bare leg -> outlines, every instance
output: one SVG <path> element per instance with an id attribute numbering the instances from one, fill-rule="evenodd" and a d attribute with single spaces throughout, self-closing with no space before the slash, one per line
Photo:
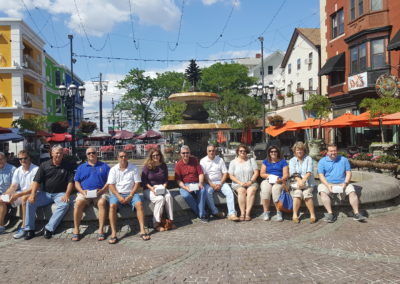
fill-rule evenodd
<path id="1" fill-rule="evenodd" d="M 7 211 L 7 206 L 4 202 L 0 201 L 0 226 L 4 226 L 5 220 L 4 221 Z"/>
<path id="2" fill-rule="evenodd" d="M 77 200 L 75 205 L 74 212 L 74 229 L 73 234 L 79 234 L 80 232 L 80 225 L 83 214 L 84 209 L 86 205 L 86 202 L 82 200 Z"/>
<path id="3" fill-rule="evenodd" d="M 331 201 L 329 195 L 324 192 L 320 192 L 320 196 L 323 204 L 324 206 L 327 211 L 327 213 L 332 214 Z"/>
<path id="4" fill-rule="evenodd" d="M 109 214 L 109 218 L 111 229 L 111 237 L 113 238 L 117 237 L 117 211 L 118 205 L 116 204 L 111 204 L 110 207 Z"/>
<path id="5" fill-rule="evenodd" d="M 305 203 L 307 208 L 308 208 L 310 214 L 310 218 L 315 218 L 313 219 L 317 218 L 315 216 L 315 210 L 313 202 L 313 199 L 311 198 L 307 198 L 306 200 L 305 198 Z"/>
<path id="6" fill-rule="evenodd" d="M 142 234 L 146 234 L 145 228 L 144 225 L 145 220 L 144 219 L 144 212 L 142 204 L 142 202 L 137 202 L 135 205 L 136 210 L 137 218 L 139 222 L 140 228 L 140 233 Z M 145 239 L 151 239 L 150 238 L 148 235 L 147 238 L 146 237 L 142 237 Z"/>
<path id="7" fill-rule="evenodd" d="M 242 187 L 241 187 L 237 189 L 238 195 L 238 199 L 239 207 L 241 212 L 241 216 L 245 217 L 246 207 L 246 189 Z"/>
<path id="8" fill-rule="evenodd" d="M 271 210 L 269 210 L 270 204 L 270 199 L 263 199 L 262 202 L 264 212 L 267 212 Z"/>
<path id="9" fill-rule="evenodd" d="M 298 218 L 298 213 L 301 203 L 301 198 L 297 197 L 294 197 L 293 200 L 293 215 L 292 217 L 293 219 Z"/>
<path id="10" fill-rule="evenodd" d="M 247 195 L 246 212 L 246 216 L 251 216 L 251 212 L 254 202 L 255 198 L 256 188 L 251 186 L 247 190 Z"/>
<path id="11" fill-rule="evenodd" d="M 354 214 L 358 214 L 359 212 L 359 201 L 356 193 L 355 192 L 351 192 L 349 195 L 349 201 L 353 210 Z"/>
<path id="12" fill-rule="evenodd" d="M 103 234 L 104 232 L 104 226 L 106 219 L 106 214 L 107 202 L 105 198 L 100 198 L 97 205 L 98 206 L 99 214 L 99 228 L 98 232 L 99 234 Z"/>

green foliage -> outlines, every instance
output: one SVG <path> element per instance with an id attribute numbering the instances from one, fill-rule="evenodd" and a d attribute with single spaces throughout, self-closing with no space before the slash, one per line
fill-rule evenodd
<path id="1" fill-rule="evenodd" d="M 400 163 L 400 160 L 397 158 L 393 156 L 387 155 L 381 155 L 383 156 L 379 156 L 376 160 L 375 158 L 375 162 L 382 163 Z"/>
<path id="2" fill-rule="evenodd" d="M 194 59 L 191 59 L 189 65 L 185 71 L 185 74 L 188 81 L 192 84 L 191 91 L 196 91 L 197 89 L 197 84 L 200 80 L 201 76 L 201 71 L 199 67 Z"/>
<path id="3" fill-rule="evenodd" d="M 89 134 L 93 133 L 93 131 L 97 128 L 97 124 L 95 122 L 87 121 L 81 121 L 79 128 L 80 132 L 84 133 L 85 134 Z"/>
<path id="4" fill-rule="evenodd" d="M 304 108 L 306 110 L 312 112 L 316 113 L 315 114 L 316 119 L 321 119 L 328 118 L 328 116 L 331 111 L 331 105 L 332 105 L 328 97 L 318 94 L 311 94 L 309 98 L 306 102 Z M 318 138 L 321 139 L 322 135 L 322 130 L 320 125 L 318 134 Z"/>
<path id="5" fill-rule="evenodd" d="M 400 112 L 400 100 L 399 98 L 389 97 L 383 97 L 375 99 L 371 98 L 364 98 L 361 102 L 359 106 L 362 108 L 367 108 L 370 112 L 371 118 L 373 118 L 380 115 L 381 114 L 390 114 L 398 112 Z"/>
<path id="6" fill-rule="evenodd" d="M 173 124 L 179 124 L 183 122 L 182 115 L 186 107 L 186 104 L 181 102 L 177 102 L 163 101 L 163 103 L 160 102 L 160 106 L 161 106 L 165 114 L 165 116 L 161 118 L 161 123 L 162 125 Z"/>
<path id="7" fill-rule="evenodd" d="M 39 130 L 46 130 L 47 116 L 35 116 L 33 117 L 28 118 L 30 119 L 25 119 L 21 118 L 13 121 L 12 124 L 13 127 L 18 128 L 22 131 L 26 130 L 35 132 Z"/>

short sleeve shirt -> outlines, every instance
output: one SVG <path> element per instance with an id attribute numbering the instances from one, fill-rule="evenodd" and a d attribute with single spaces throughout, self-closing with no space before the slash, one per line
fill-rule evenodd
<path id="1" fill-rule="evenodd" d="M 289 175 L 291 176 L 296 173 L 301 175 L 302 179 L 309 171 L 311 174 L 310 178 L 309 176 L 308 182 L 309 186 L 313 186 L 315 185 L 315 181 L 313 171 L 314 171 L 313 166 L 313 161 L 311 157 L 309 156 L 305 156 L 302 161 L 297 158 L 295 156 L 290 159 L 289 164 Z"/>
<path id="2" fill-rule="evenodd" d="M 348 159 L 342 156 L 337 156 L 335 160 L 333 160 L 327 156 L 325 156 L 319 161 L 318 166 L 318 174 L 323 174 L 328 182 L 334 184 L 339 184 L 344 183 L 346 175 L 346 171 L 350 171 L 351 169 L 350 163 L 349 163 Z"/>
<path id="3" fill-rule="evenodd" d="M 143 167 L 141 178 L 143 187 L 144 187 L 148 184 L 152 186 L 162 184 L 164 184 L 168 182 L 168 170 L 167 165 L 164 163 L 160 165 L 155 167 L 154 169 L 150 169 L 146 166 Z"/>
<path id="4" fill-rule="evenodd" d="M 22 166 L 18 167 L 15 171 L 12 180 L 12 184 L 16 184 L 19 186 L 19 190 L 24 191 L 25 191 L 31 188 L 30 187 L 35 176 L 39 168 L 38 166 L 31 163 L 29 169 L 26 171 L 24 171 Z"/>
<path id="5" fill-rule="evenodd" d="M 224 161 L 221 157 L 217 156 L 212 160 L 207 156 L 200 160 L 200 164 L 202 168 L 205 175 L 207 175 L 208 179 L 212 181 L 213 182 L 221 181 L 223 174 L 227 173 L 228 172 Z"/>
<path id="6" fill-rule="evenodd" d="M 229 163 L 229 174 L 235 176 L 238 180 L 242 182 L 246 182 L 250 180 L 254 173 L 254 171 L 258 169 L 258 167 L 256 161 L 253 158 L 249 159 L 243 163 L 239 163 L 238 159 L 235 159 Z M 237 185 L 237 184 L 233 182 L 233 186 Z"/>
<path id="7" fill-rule="evenodd" d="M 99 189 L 103 188 L 107 181 L 108 176 L 110 168 L 107 164 L 100 161 L 96 161 L 98 162 L 93 166 L 86 162 L 78 167 L 75 176 L 74 180 L 81 184 L 82 189 L 87 190 L 92 190 Z"/>
<path id="8" fill-rule="evenodd" d="M 288 165 L 285 159 L 283 159 L 275 163 L 271 162 L 270 162 L 267 160 L 263 160 L 263 164 L 266 166 L 266 170 L 268 174 L 279 176 L 279 178 L 282 178 L 283 174 L 283 168 Z"/>
<path id="9" fill-rule="evenodd" d="M 0 168 L 0 193 L 2 193 L 4 192 L 10 187 L 12 180 L 13 175 L 16 169 L 13 165 L 6 163 L 4 167 L 2 168 Z"/>
<path id="10" fill-rule="evenodd" d="M 135 165 L 128 163 L 128 165 L 126 169 L 120 170 L 120 168 L 119 164 L 117 164 L 111 168 L 109 174 L 108 178 L 107 183 L 115 185 L 116 188 L 119 193 L 124 194 L 128 194 L 131 192 L 134 185 L 141 182 L 141 179 L 139 174 L 138 169 Z"/>
<path id="11" fill-rule="evenodd" d="M 68 183 L 74 183 L 74 170 L 73 165 L 69 164 L 67 161 L 63 160 L 60 165 L 54 165 L 52 160 L 47 160 L 49 161 L 44 162 L 40 165 L 38 170 L 35 176 L 34 181 L 42 185 L 41 188 L 44 192 L 53 193 L 57 193 L 66 192 L 67 187 Z"/>
<path id="12" fill-rule="evenodd" d="M 199 175 L 204 173 L 201 167 L 196 158 L 190 157 L 188 163 L 186 164 L 181 160 L 176 164 L 175 171 L 175 180 L 178 181 L 182 181 L 185 183 L 195 183 L 199 182 Z"/>

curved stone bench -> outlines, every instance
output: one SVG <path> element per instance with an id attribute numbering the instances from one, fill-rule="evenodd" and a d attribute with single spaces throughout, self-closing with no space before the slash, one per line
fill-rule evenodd
<path id="1" fill-rule="evenodd" d="M 393 177 L 375 173 L 356 171 L 352 171 L 352 178 L 353 184 L 360 199 L 360 203 L 364 205 L 367 204 L 388 201 L 400 196 L 400 181 Z M 184 211 L 189 210 L 190 212 L 190 208 L 179 193 L 179 189 L 175 188 L 170 190 L 174 200 L 174 212 L 184 214 Z M 52 204 L 52 206 L 48 206 L 37 209 L 37 220 L 42 221 L 48 220 L 55 208 L 55 204 Z M 88 205 L 84 213 L 83 221 L 92 221 L 97 220 L 98 212 L 97 208 Z M 142 198 L 146 218 L 153 216 L 153 205 L 149 200 Z M 118 213 L 119 218 L 133 218 L 137 214 L 132 212 L 129 207 L 123 207 Z M 225 197 L 220 192 L 214 195 L 215 204 L 222 207 L 226 212 L 226 203 Z M 319 207 L 323 206 L 322 202 L 315 187 L 313 194 L 314 207 Z M 341 201 L 335 197 L 332 201 L 332 205 L 348 206 L 349 202 L 348 199 Z M 69 210 L 64 219 L 64 221 L 73 221 L 73 201 Z M 262 205 L 259 192 L 257 191 L 255 205 Z M 305 206 L 303 201 L 301 206 Z M 237 211 L 239 209 L 237 205 L 236 207 Z M 236 203 L 238 199 L 235 197 Z"/>

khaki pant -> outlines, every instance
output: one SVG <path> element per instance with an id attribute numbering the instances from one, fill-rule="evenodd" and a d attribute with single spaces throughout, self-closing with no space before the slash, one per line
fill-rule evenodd
<path id="1" fill-rule="evenodd" d="M 166 188 L 166 194 L 162 195 L 156 195 L 151 191 L 149 189 L 145 189 L 143 192 L 144 196 L 151 201 L 154 205 L 153 219 L 153 223 L 160 223 L 162 215 L 163 215 L 164 207 L 165 205 L 168 218 L 168 219 L 173 220 L 173 199 L 169 191 Z"/>
<path id="2" fill-rule="evenodd" d="M 293 198 L 299 198 L 303 200 L 308 199 L 313 197 L 313 195 L 312 193 L 314 189 L 313 187 L 307 187 L 302 190 L 300 189 L 293 189 L 291 194 Z"/>
<path id="3" fill-rule="evenodd" d="M 261 190 L 260 195 L 262 200 L 266 200 L 264 199 L 270 200 L 272 195 L 272 198 L 273 202 L 277 202 L 281 193 L 283 185 L 275 183 L 276 184 L 270 184 L 267 179 L 261 182 Z"/>

